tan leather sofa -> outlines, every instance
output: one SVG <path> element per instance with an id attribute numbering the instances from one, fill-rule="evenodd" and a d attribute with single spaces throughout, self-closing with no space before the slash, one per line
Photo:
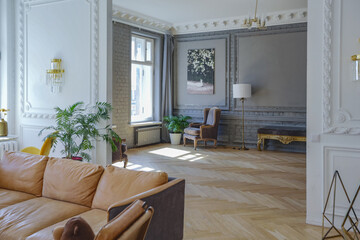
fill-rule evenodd
<path id="1" fill-rule="evenodd" d="M 136 199 L 142 199 L 149 205 L 154 207 L 155 211 L 149 227 L 146 239 L 183 239 L 184 195 L 185 180 L 168 178 L 167 174 L 163 172 L 145 172 L 129 170 L 110 166 L 104 168 L 98 165 L 66 159 L 54 158 L 18 152 L 6 152 L 0 163 L 0 239 L 12 240 L 19 239 L 33 240 L 52 239 L 52 232 L 55 227 L 62 226 L 71 218 L 75 216 L 80 216 L 88 222 L 96 234 L 106 223 L 118 214 Z"/>

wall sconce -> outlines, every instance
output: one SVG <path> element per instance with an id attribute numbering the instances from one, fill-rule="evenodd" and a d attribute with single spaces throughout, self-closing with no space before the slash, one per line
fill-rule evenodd
<path id="1" fill-rule="evenodd" d="M 64 81 L 64 69 L 61 68 L 61 64 L 62 60 L 60 59 L 52 59 L 51 62 L 50 69 L 47 70 L 47 84 L 50 84 L 52 93 L 59 93 L 61 90 L 62 85 L 63 87 Z"/>
<path id="2" fill-rule="evenodd" d="M 356 54 L 356 55 L 351 56 L 351 58 L 353 62 L 352 67 L 353 77 L 353 81 L 359 81 L 360 79 L 360 54 Z M 360 37 L 358 40 L 360 44 Z"/>
<path id="3" fill-rule="evenodd" d="M 353 80 L 355 81 L 359 81 L 360 79 L 360 54 L 356 54 L 358 55 L 353 55 L 351 58 L 353 62 Z"/>

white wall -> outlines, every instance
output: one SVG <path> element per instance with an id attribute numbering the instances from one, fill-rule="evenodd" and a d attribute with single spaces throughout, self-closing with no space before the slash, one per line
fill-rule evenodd
<path id="1" fill-rule="evenodd" d="M 14 82 L 15 78 L 15 33 L 14 29 L 15 25 L 15 21 L 14 16 L 15 12 L 14 1 L 0 0 L 0 50 L 1 54 L 0 67 L 0 108 L 6 108 L 11 110 L 8 114 L 7 118 L 8 124 L 9 134 L 15 134 L 15 104 L 14 100 L 15 92 L 15 86 Z"/>
<path id="2" fill-rule="evenodd" d="M 111 79 L 111 54 L 112 48 L 111 39 L 111 13 L 112 1 L 86 0 L 43 0 L 39 1 L 17 0 L 16 6 L 16 37 L 18 42 L 16 54 L 17 74 L 17 107 L 18 131 L 20 148 L 28 146 L 42 146 L 42 137 L 37 137 L 40 128 L 54 124 L 54 107 L 58 106 L 62 108 L 79 101 L 93 105 L 97 101 L 111 101 L 111 94 L 109 90 Z M 51 93 L 50 86 L 46 84 L 46 71 L 50 66 L 50 60 L 54 58 L 62 58 L 65 71 L 65 83 L 60 93 L 56 94 Z M 112 161 L 108 149 L 104 143 L 98 143 L 92 160 L 104 165 Z M 59 148 L 54 155 L 59 155 Z"/>
<path id="3" fill-rule="evenodd" d="M 307 151 L 307 223 L 321 225 L 322 212 L 332 176 L 335 170 L 339 171 L 350 196 L 352 198 L 360 182 L 358 171 L 360 167 L 360 82 L 354 82 L 351 78 L 351 55 L 360 54 L 360 44 L 358 40 L 360 36 L 360 28 L 356 27 L 360 25 L 360 16 L 357 12 L 360 8 L 360 2 L 356 0 L 323 0 L 319 1 L 308 1 L 308 43 L 307 106 L 307 130 L 308 134 Z M 336 204 L 336 211 L 337 219 L 341 220 L 348 206 L 345 196 L 338 190 Z"/>

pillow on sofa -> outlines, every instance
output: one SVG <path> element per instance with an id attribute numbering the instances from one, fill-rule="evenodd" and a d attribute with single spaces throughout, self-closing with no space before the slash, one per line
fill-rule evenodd
<path id="1" fill-rule="evenodd" d="M 94 198 L 92 205 L 92 208 L 97 208 L 107 210 L 110 205 L 117 202 L 164 184 L 168 182 L 168 177 L 167 173 L 163 172 L 147 172 L 130 170 L 116 167 L 112 166 L 107 166 L 99 182 Z"/>
<path id="2" fill-rule="evenodd" d="M 104 170 L 102 166 L 94 164 L 86 163 L 68 159 L 54 158 L 49 158 L 45 171 L 44 178 L 43 191 L 42 193 L 44 197 L 65 201 L 78 204 L 85 206 L 90 207 L 100 178 Z"/>
<path id="3" fill-rule="evenodd" d="M 95 235 L 91 227 L 84 219 L 79 216 L 71 218 L 67 223 L 66 223 L 64 227 L 56 227 L 53 231 L 53 236 L 54 240 L 93 240 L 95 236 Z"/>
<path id="4" fill-rule="evenodd" d="M 43 184 L 43 179 L 45 168 L 49 157 L 39 155 L 35 155 L 22 152 L 5 152 L 3 158 L 0 162 L 0 187 L 2 188 L 19 191 L 36 195 L 37 196 L 41 196 Z"/>

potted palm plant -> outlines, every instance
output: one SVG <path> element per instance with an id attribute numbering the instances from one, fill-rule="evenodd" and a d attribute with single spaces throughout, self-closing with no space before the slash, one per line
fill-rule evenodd
<path id="1" fill-rule="evenodd" d="M 104 102 L 98 102 L 93 106 L 86 107 L 83 102 L 78 102 L 64 109 L 57 107 L 55 108 L 56 114 L 56 125 L 43 128 L 38 135 L 42 135 L 44 130 L 53 131 L 44 138 L 52 137 L 54 140 L 53 144 L 54 150 L 59 142 L 65 147 L 61 151 L 61 152 L 65 158 L 80 160 L 84 159 L 88 161 L 91 159 L 89 151 L 93 149 L 95 141 L 99 140 L 103 140 L 111 144 L 112 151 L 118 151 L 114 141 L 121 141 L 120 137 L 113 131 L 110 125 L 103 127 L 99 127 L 99 122 L 110 119 L 110 113 L 112 109 L 111 104 Z"/>
<path id="2" fill-rule="evenodd" d="M 190 116 L 186 116 L 180 115 L 178 116 L 168 116 L 164 117 L 163 122 L 164 120 L 165 125 L 168 130 L 169 131 L 171 144 L 180 144 L 181 138 L 182 133 L 183 133 L 185 128 L 189 126 L 189 124 L 188 120 L 192 118 Z"/>

